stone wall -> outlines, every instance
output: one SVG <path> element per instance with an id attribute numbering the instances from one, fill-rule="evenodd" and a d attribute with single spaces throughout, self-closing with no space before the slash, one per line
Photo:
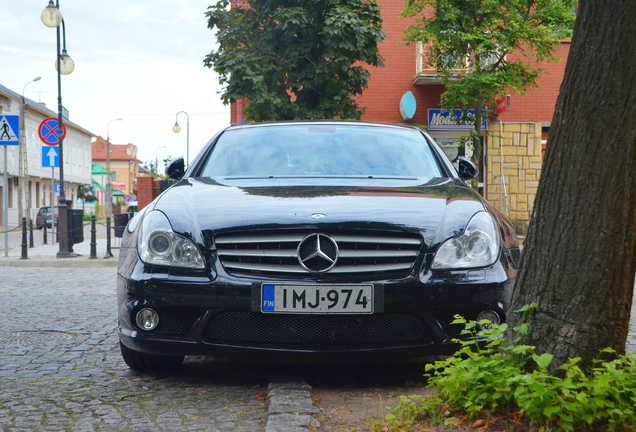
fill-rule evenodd
<path id="1" fill-rule="evenodd" d="M 490 202 L 509 216 L 519 235 L 526 235 L 538 187 L 538 183 L 542 167 L 542 123 L 506 123 L 490 122 L 487 140 L 488 169 L 487 174 L 487 190 L 486 197 Z M 501 174 L 503 170 L 507 200 L 501 183 L 502 179 Z"/>

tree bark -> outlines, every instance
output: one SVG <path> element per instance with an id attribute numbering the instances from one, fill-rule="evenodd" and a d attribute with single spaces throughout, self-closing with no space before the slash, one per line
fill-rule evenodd
<path id="1" fill-rule="evenodd" d="M 609 1 L 581 0 L 579 6 L 570 52 L 548 140 L 545 161 L 519 271 L 512 298 L 512 310 L 536 301 L 540 308 L 529 316 L 530 330 L 524 342 L 535 346 L 539 353 L 548 352 L 556 355 L 550 368 L 553 372 L 570 358 L 581 357 L 583 367 L 589 367 L 601 349 L 609 347 L 624 354 L 636 268 L 636 49 L 636 2 L 632 0 L 615 0 Z M 517 325 L 522 317 L 513 313 L 510 324 Z"/>

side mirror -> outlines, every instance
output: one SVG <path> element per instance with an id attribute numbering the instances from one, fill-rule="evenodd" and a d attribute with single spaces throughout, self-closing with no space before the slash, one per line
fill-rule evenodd
<path id="1" fill-rule="evenodd" d="M 184 176 L 185 172 L 185 166 L 183 158 L 177 158 L 172 161 L 166 168 L 165 172 L 167 176 L 171 179 L 179 180 Z"/>
<path id="2" fill-rule="evenodd" d="M 461 155 L 458 159 L 458 166 L 459 164 L 458 173 L 460 178 L 465 181 L 470 180 L 478 176 L 479 171 L 476 165 L 466 158 Z"/>

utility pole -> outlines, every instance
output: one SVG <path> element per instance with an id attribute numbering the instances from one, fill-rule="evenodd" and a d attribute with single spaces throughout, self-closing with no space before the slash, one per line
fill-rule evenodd
<path id="1" fill-rule="evenodd" d="M 26 195 L 28 195 L 26 184 L 28 180 L 28 171 L 27 148 L 25 127 L 26 103 L 23 96 L 21 100 L 20 121 L 20 134 L 19 157 L 19 174 L 18 191 L 19 211 L 18 220 L 21 221 L 23 217 L 27 217 L 26 212 L 27 207 L 25 207 L 27 202 Z"/>
<path id="2" fill-rule="evenodd" d="M 18 220 L 21 221 L 23 217 L 31 218 L 31 214 L 28 214 L 31 207 L 31 192 L 28 186 L 28 180 L 29 176 L 28 171 L 28 156 L 26 136 L 26 115 L 27 111 L 26 106 L 26 100 L 24 94 L 27 85 L 41 79 L 41 77 L 37 76 L 24 85 L 20 102 L 20 128 L 19 151 L 19 178 L 18 189 L 19 211 L 19 216 Z"/>

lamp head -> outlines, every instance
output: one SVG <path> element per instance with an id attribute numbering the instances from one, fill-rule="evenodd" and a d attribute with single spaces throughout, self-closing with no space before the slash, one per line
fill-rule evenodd
<path id="1" fill-rule="evenodd" d="M 43 11 L 41 14 L 41 19 L 44 25 L 50 28 L 54 28 L 59 26 L 62 21 L 62 15 L 58 8 L 54 4 L 52 0 L 49 0 L 49 4 Z"/>
<path id="2" fill-rule="evenodd" d="M 61 67 L 60 73 L 63 75 L 68 75 L 73 72 L 75 66 L 74 62 L 71 57 L 67 53 L 65 49 L 60 56 L 60 69 Z M 55 65 L 57 71 L 58 64 L 56 60 Z"/>
<path id="3" fill-rule="evenodd" d="M 172 129 L 175 133 L 179 133 L 181 129 L 180 125 L 178 123 L 174 123 L 176 124 L 172 127 Z"/>

